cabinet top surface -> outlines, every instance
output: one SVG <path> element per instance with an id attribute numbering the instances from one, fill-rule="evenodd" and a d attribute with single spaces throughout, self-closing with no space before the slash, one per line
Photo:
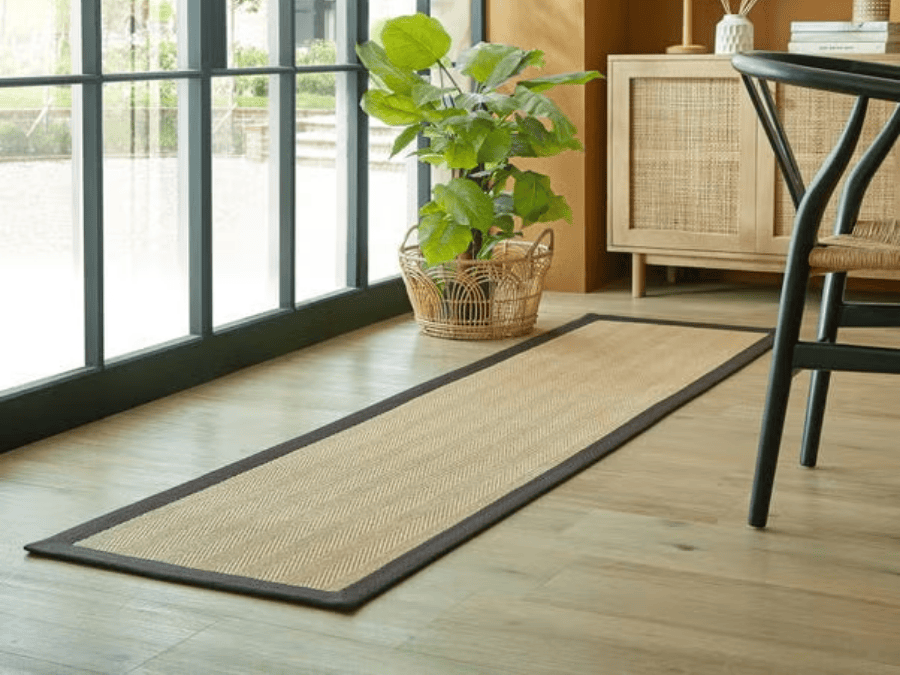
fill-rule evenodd
<path id="1" fill-rule="evenodd" d="M 661 61 L 677 63 L 682 62 L 692 62 L 729 61 L 734 54 L 673 54 L 657 53 L 655 54 L 609 54 L 607 59 L 611 62 L 622 61 L 622 62 Z M 886 62 L 900 62 L 900 54 L 865 54 L 849 53 L 843 54 L 835 53 L 828 56 L 839 58 L 844 58 L 850 60 L 876 60 Z"/>
<path id="2" fill-rule="evenodd" d="M 729 60 L 734 55 L 728 54 L 671 54 L 657 53 L 655 54 L 609 54 L 607 58 L 611 61 L 625 60 L 632 61 L 647 61 L 654 60 L 677 61 L 698 61 L 721 60 Z"/>

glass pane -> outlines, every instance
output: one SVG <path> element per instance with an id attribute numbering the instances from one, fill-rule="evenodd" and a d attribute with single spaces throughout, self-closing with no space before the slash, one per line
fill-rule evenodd
<path id="1" fill-rule="evenodd" d="M 239 68 L 271 65 L 276 62 L 271 58 L 275 53 L 274 49 L 270 49 L 268 18 L 270 13 L 276 10 L 278 0 L 227 0 L 227 31 L 228 55 L 227 62 L 229 66 Z"/>
<path id="2" fill-rule="evenodd" d="M 471 45 L 471 3 L 457 0 L 431 0 L 431 14 L 441 22 L 452 38 L 452 47 L 450 58 L 455 60 L 462 51 Z"/>
<path id="3" fill-rule="evenodd" d="M 80 3 L 69 0 L 3 0 L 0 4 L 0 72 L 5 76 L 32 76 L 73 73 L 80 68 L 73 68 L 72 55 L 80 54 Z"/>
<path id="4" fill-rule="evenodd" d="M 4 329 L 0 333 L 0 390 L 79 367 L 84 365 L 84 332 L 83 285 L 81 281 L 81 228 L 79 188 L 75 177 L 79 162 L 73 161 L 71 136 L 73 89 L 68 87 L 3 88 L 0 106 L 0 202 L 3 206 L 0 230 L 0 315 Z M 33 101 L 43 101 L 45 105 L 35 107 Z"/>
<path id="5" fill-rule="evenodd" d="M 335 91 L 344 89 L 346 74 L 300 74 L 297 79 L 296 158 L 296 296 L 299 302 L 346 287 L 346 241 L 347 225 L 346 193 L 347 153 L 340 148 L 347 133 L 337 127 L 337 120 L 343 120 L 345 101 L 337 102 Z"/>
<path id="6" fill-rule="evenodd" d="M 373 38 L 378 38 L 385 20 L 396 16 L 416 13 L 416 8 L 417 4 L 416 0 L 370 0 L 369 7 L 369 35 Z"/>
<path id="7" fill-rule="evenodd" d="M 368 251 L 369 281 L 375 281 L 399 274 L 398 259 L 398 250 L 407 231 L 417 220 L 416 194 L 416 160 L 406 158 L 408 151 L 388 160 L 395 137 L 402 129 L 398 127 L 387 127 L 374 118 L 369 118 L 369 235 Z M 385 21 L 396 16 L 416 13 L 416 0 L 371 0 L 370 5 L 369 35 L 377 39 Z"/>
<path id="8" fill-rule="evenodd" d="M 278 224 L 277 201 L 272 198 L 271 186 L 277 184 L 269 140 L 276 135 L 269 106 L 270 76 L 240 76 L 214 79 L 213 144 L 213 261 L 214 289 L 213 319 L 217 326 L 276 308 L 278 304 Z"/>
<path id="9" fill-rule="evenodd" d="M 405 152 L 389 159 L 393 143 L 402 128 L 386 126 L 374 118 L 369 119 L 369 281 L 375 281 L 399 274 L 398 259 L 398 250 L 408 229 L 417 222 L 416 174 L 418 165 L 415 157 L 406 157 L 416 146 L 414 141 Z"/>
<path id="10" fill-rule="evenodd" d="M 336 62 L 335 46 L 337 39 L 336 26 L 336 0 L 294 0 L 295 24 L 296 64 L 302 66 L 332 64 Z"/>
<path id="11" fill-rule="evenodd" d="M 102 63 L 104 72 L 144 72 L 174 70 L 177 66 L 177 25 L 174 0 L 102 0 Z"/>
<path id="12" fill-rule="evenodd" d="M 105 334 L 106 356 L 112 357 L 164 342 L 188 334 L 187 225 L 179 220 L 180 189 L 187 181 L 179 180 L 178 99 L 176 81 L 162 80 L 108 84 L 104 90 L 104 204 Z"/>

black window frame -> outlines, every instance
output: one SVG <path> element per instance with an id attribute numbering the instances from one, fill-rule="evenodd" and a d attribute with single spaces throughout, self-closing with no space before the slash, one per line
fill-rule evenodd
<path id="1" fill-rule="evenodd" d="M 224 327 L 213 326 L 211 155 L 211 82 L 214 77 L 248 72 L 226 67 L 223 37 L 224 3 L 220 0 L 191 0 L 186 21 L 191 38 L 186 59 L 189 69 L 150 73 L 104 74 L 101 67 L 100 0 L 82 0 L 82 72 L 74 75 L 0 78 L 0 87 L 75 85 L 82 87 L 83 110 L 79 115 L 83 145 L 83 227 L 85 367 L 0 392 L 0 453 L 214 379 L 243 368 L 409 311 L 410 306 L 400 277 L 368 283 L 368 121 L 357 102 L 367 86 L 367 73 L 358 61 L 330 66 L 295 66 L 294 61 L 294 7 L 291 0 L 279 0 L 281 32 L 278 65 L 253 69 L 253 73 L 275 75 L 278 80 L 279 143 L 293 147 L 295 120 L 293 108 L 295 77 L 302 72 L 343 71 L 358 105 L 349 106 L 347 124 L 355 165 L 351 170 L 350 214 L 348 218 L 347 289 L 297 305 L 294 287 L 294 157 L 280 152 L 280 183 L 291 188 L 279 191 L 280 209 L 279 307 Z M 103 340 L 103 208 L 102 87 L 106 82 L 164 78 L 178 80 L 191 110 L 202 110 L 202 115 L 182 116 L 180 134 L 187 134 L 186 170 L 194 197 L 188 201 L 190 335 L 125 356 L 105 358 Z M 368 39 L 368 0 L 349 2 L 348 29 L 358 42 Z M 472 43 L 485 39 L 485 0 L 470 0 Z M 426 168 L 419 171 L 420 199 L 431 188 Z M 417 11 L 430 14 L 431 0 L 417 0 Z"/>

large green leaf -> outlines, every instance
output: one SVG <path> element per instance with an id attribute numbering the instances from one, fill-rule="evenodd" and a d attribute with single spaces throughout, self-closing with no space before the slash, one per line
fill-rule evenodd
<path id="1" fill-rule="evenodd" d="M 482 247 L 477 256 L 478 259 L 491 259 L 493 250 L 499 242 L 518 236 L 521 236 L 522 232 L 517 232 L 510 230 L 505 230 L 502 227 L 491 234 L 484 237 Z M 511 217 L 509 220 L 512 221 Z"/>
<path id="2" fill-rule="evenodd" d="M 426 120 L 431 124 L 440 128 L 444 122 L 453 118 L 464 116 L 468 114 L 465 110 L 457 108 L 441 109 L 430 109 L 424 106 L 422 111 Z"/>
<path id="3" fill-rule="evenodd" d="M 495 128 L 486 135 L 478 150 L 477 159 L 479 164 L 499 163 L 505 161 L 509 154 L 512 144 L 512 135 L 509 129 L 501 128 Z"/>
<path id="4" fill-rule="evenodd" d="M 496 201 L 501 195 L 508 194 L 507 187 L 508 180 L 520 170 L 508 163 L 500 169 L 493 172 L 491 179 L 493 183 L 491 193 L 492 198 Z M 507 211 L 512 213 L 512 205 Z"/>
<path id="5" fill-rule="evenodd" d="M 418 156 L 418 161 L 435 166 L 440 166 L 445 165 L 445 156 L 441 153 L 436 153 L 427 148 L 423 148 L 414 153 Z"/>
<path id="6" fill-rule="evenodd" d="M 453 220 L 449 215 L 442 213 L 429 213 L 421 217 L 418 226 L 418 232 L 419 246 L 428 265 L 432 266 L 455 259 L 467 249 L 471 241 L 471 233 L 470 229 Z"/>
<path id="7" fill-rule="evenodd" d="M 451 139 L 448 143 L 444 151 L 444 155 L 448 167 L 452 169 L 460 169 L 467 170 L 475 168 L 478 163 L 478 156 L 475 148 L 471 143 L 466 140 L 458 139 Z"/>
<path id="8" fill-rule="evenodd" d="M 390 94 L 381 90 L 372 90 L 365 93 L 361 104 L 364 111 L 368 114 L 391 126 L 408 126 L 422 121 L 423 117 L 421 112 L 412 99 L 407 96 L 396 94 Z"/>
<path id="9" fill-rule="evenodd" d="M 554 135 L 540 120 L 533 117 L 528 117 L 518 120 L 518 139 L 528 151 L 522 152 L 521 156 L 527 156 L 546 157 L 560 153 L 564 148 L 558 144 Z"/>
<path id="10" fill-rule="evenodd" d="M 415 153 L 418 157 L 419 161 L 438 166 L 444 163 L 444 152 L 449 142 L 445 136 L 435 134 L 434 129 L 424 126 L 422 133 L 428 140 L 428 144 L 424 147 L 418 149 Z"/>
<path id="11" fill-rule="evenodd" d="M 500 119 L 505 119 L 509 117 L 518 110 L 518 103 L 513 97 L 500 94 L 495 93 L 487 95 L 484 105 L 488 110 Z"/>
<path id="12" fill-rule="evenodd" d="M 548 157 L 556 155 L 566 150 L 583 150 L 583 145 L 573 136 L 577 128 L 560 112 L 549 119 L 553 124 L 551 128 L 547 128 L 540 120 L 534 117 L 519 118 L 517 122 L 518 132 L 515 136 L 511 154 L 524 157 Z"/>
<path id="13" fill-rule="evenodd" d="M 512 236 L 516 234 L 515 225 L 515 221 L 512 215 L 508 214 L 502 214 L 495 217 L 493 227 L 502 232 Z"/>
<path id="14" fill-rule="evenodd" d="M 501 120 L 513 114 L 519 107 L 518 103 L 513 97 L 493 92 L 484 93 L 476 92 L 466 92 L 455 96 L 453 105 L 471 112 L 480 111 L 492 114 Z"/>
<path id="15" fill-rule="evenodd" d="M 491 199 L 475 182 L 465 178 L 453 178 L 445 185 L 435 185 L 434 190 L 435 199 L 448 214 L 459 224 L 472 229 L 476 229 L 486 232 L 490 227 L 494 217 L 494 205 Z"/>
<path id="16" fill-rule="evenodd" d="M 405 129 L 398 135 L 393 144 L 390 157 L 394 157 L 401 152 L 418 137 L 421 127 L 419 124 L 413 124 Z"/>
<path id="17" fill-rule="evenodd" d="M 447 166 L 452 169 L 462 169 L 467 170 L 474 169 L 479 163 L 479 150 L 494 127 L 492 119 L 464 113 L 462 116 L 445 120 L 440 126 L 436 121 L 434 127 L 423 132 L 432 140 L 431 153 L 443 153 Z"/>
<path id="18" fill-rule="evenodd" d="M 451 93 L 455 93 L 455 89 L 440 88 L 423 81 L 412 89 L 412 97 L 415 102 L 421 106 L 425 106 L 432 103 L 440 103 L 445 95 Z"/>
<path id="19" fill-rule="evenodd" d="M 515 47 L 499 44 L 481 42 L 461 52 L 456 63 L 462 73 L 482 84 L 487 79 L 502 59 L 509 54 L 520 51 Z"/>
<path id="20" fill-rule="evenodd" d="M 500 44 L 482 42 L 466 50 L 460 55 L 457 64 L 462 73 L 471 77 L 483 85 L 484 89 L 493 89 L 509 79 L 522 72 L 528 66 L 543 66 L 543 53 L 538 50 L 527 51 L 516 47 Z"/>
<path id="21" fill-rule="evenodd" d="M 549 98 L 543 94 L 537 93 L 525 87 L 517 86 L 513 99 L 517 105 L 517 109 L 526 115 L 541 117 L 550 117 L 563 114 L 559 107 Z"/>
<path id="22" fill-rule="evenodd" d="M 475 92 L 463 92 L 463 93 L 456 95 L 453 100 L 453 104 L 458 108 L 466 110 L 468 112 L 474 111 L 476 109 L 485 105 L 486 101 L 485 95 Z"/>
<path id="23" fill-rule="evenodd" d="M 374 42 L 370 41 L 356 46 L 356 51 L 363 65 L 369 70 L 370 74 L 391 91 L 399 94 L 410 95 L 416 86 L 423 84 L 422 78 L 411 70 L 403 70 L 389 60 L 383 48 Z"/>
<path id="24" fill-rule="evenodd" d="M 595 79 L 603 77 L 598 71 L 579 71 L 554 75 L 542 76 L 525 80 L 519 82 L 518 85 L 529 89 L 535 92 L 541 92 L 552 88 L 558 85 L 565 85 L 569 84 L 578 85 L 582 85 Z"/>
<path id="25" fill-rule="evenodd" d="M 552 195 L 548 208 L 537 220 L 537 222 L 551 222 L 563 220 L 571 224 L 573 221 L 573 215 L 570 207 L 565 197 L 558 195 Z"/>
<path id="26" fill-rule="evenodd" d="M 537 156 L 551 156 L 567 149 L 578 150 L 584 149 L 575 136 L 577 128 L 565 114 L 551 99 L 546 96 L 519 85 L 513 97 L 518 104 L 520 109 L 525 115 L 548 119 L 552 124 L 549 137 L 542 141 L 540 131 L 537 127 L 533 127 L 537 141 L 533 143 Z"/>
<path id="27" fill-rule="evenodd" d="M 469 114 L 464 118 L 459 118 L 448 123 L 447 130 L 455 137 L 461 141 L 470 144 L 476 151 L 488 135 L 494 128 L 494 124 L 493 120 L 475 115 Z"/>
<path id="28" fill-rule="evenodd" d="M 543 52 L 536 50 L 527 51 L 519 50 L 518 54 L 510 54 L 503 58 L 497 65 L 494 70 L 483 83 L 485 89 L 489 90 L 493 90 L 500 86 L 513 77 L 517 76 L 529 66 L 534 66 L 538 67 L 543 66 Z"/>
<path id="29" fill-rule="evenodd" d="M 558 115 L 554 115 L 549 118 L 553 125 L 553 129 L 557 142 L 566 149 L 583 150 L 583 145 L 574 137 L 577 132 L 577 128 L 568 117 L 561 113 Z"/>
<path id="30" fill-rule="evenodd" d="M 536 152 L 532 147 L 527 136 L 521 133 L 514 133 L 512 136 L 512 142 L 510 152 L 510 157 L 534 158 L 538 156 Z"/>
<path id="31" fill-rule="evenodd" d="M 452 40 L 439 21 L 423 14 L 418 14 L 397 17 L 386 22 L 382 31 L 381 37 L 387 57 L 400 68 L 416 71 L 427 69 L 442 59 L 449 51 Z"/>
<path id="32" fill-rule="evenodd" d="M 555 195 L 550 186 L 550 180 L 547 176 L 530 171 L 525 171 L 517 175 L 513 191 L 513 198 L 516 214 L 522 218 L 523 226 L 527 226 L 534 222 L 538 222 L 544 213 L 549 209 L 552 199 Z"/>

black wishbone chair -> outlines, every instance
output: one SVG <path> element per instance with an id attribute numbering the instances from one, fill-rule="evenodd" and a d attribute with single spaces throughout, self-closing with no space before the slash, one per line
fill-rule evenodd
<path id="1" fill-rule="evenodd" d="M 900 350 L 837 343 L 838 327 L 900 327 L 900 305 L 849 303 L 843 298 L 848 271 L 900 271 L 900 224 L 897 220 L 858 222 L 860 204 L 874 174 L 890 152 L 900 132 L 900 105 L 894 112 L 855 166 L 847 170 L 859 139 L 870 99 L 900 103 L 900 68 L 878 63 L 789 53 L 751 52 L 733 56 L 733 67 L 742 75 L 797 210 L 785 269 L 748 522 L 755 527 L 766 527 L 793 372 L 804 368 L 812 371 L 800 463 L 811 468 L 816 462 L 831 371 L 900 373 Z M 856 100 L 840 138 L 807 188 L 804 183 L 776 109 L 768 83 L 772 82 L 854 96 Z M 826 272 L 816 342 L 798 340 L 809 276 Z M 833 237 L 818 238 L 823 212 L 846 170 L 847 178 L 839 199 Z"/>

